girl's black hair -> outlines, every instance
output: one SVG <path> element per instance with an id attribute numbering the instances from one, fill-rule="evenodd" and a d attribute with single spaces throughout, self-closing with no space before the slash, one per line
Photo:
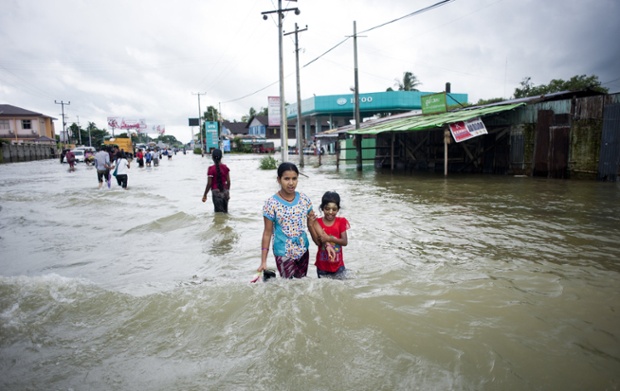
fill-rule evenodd
<path id="1" fill-rule="evenodd" d="M 339 194 L 333 191 L 328 191 L 326 192 L 325 192 L 322 198 L 319 208 L 322 211 L 327 204 L 332 203 L 336 204 L 337 208 L 340 209 L 340 198 Z"/>
<path id="2" fill-rule="evenodd" d="M 218 186 L 218 190 L 222 192 L 225 190 L 223 184 L 223 180 L 220 168 L 220 163 L 222 156 L 222 151 L 219 149 L 214 149 L 212 152 L 212 158 L 215 164 L 216 168 L 216 179 Z"/>
<path id="3" fill-rule="evenodd" d="M 278 176 L 278 178 L 281 178 L 285 171 L 293 171 L 297 173 L 299 176 L 299 171 L 296 165 L 290 162 L 284 162 L 279 165 L 277 172 Z"/>

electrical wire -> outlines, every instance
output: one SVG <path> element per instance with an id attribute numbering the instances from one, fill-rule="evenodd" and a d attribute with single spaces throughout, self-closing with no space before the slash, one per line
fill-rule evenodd
<path id="1" fill-rule="evenodd" d="M 380 28 L 391 24 L 410 17 L 429 11 L 455 1 L 457 0 L 443 0 L 434 4 L 403 16 L 370 28 L 359 33 L 358 34 L 366 33 Z M 302 68 L 306 68 L 349 40 L 353 36 L 349 36 L 335 45 L 312 60 L 302 66 Z M 228 103 L 238 101 L 254 95 L 270 87 L 279 82 L 280 81 L 276 81 L 254 92 L 241 97 L 230 100 L 222 103 Z"/>

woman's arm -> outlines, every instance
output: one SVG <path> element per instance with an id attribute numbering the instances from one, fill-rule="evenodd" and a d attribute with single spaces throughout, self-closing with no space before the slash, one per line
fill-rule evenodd
<path id="1" fill-rule="evenodd" d="M 212 185 L 212 177 L 210 176 L 209 175 L 207 183 L 202 200 L 202 202 L 205 202 L 207 198 L 207 194 L 210 190 Z"/>
<path id="2" fill-rule="evenodd" d="M 267 258 L 269 250 L 270 243 L 273 232 L 273 222 L 264 216 L 264 228 L 262 237 L 261 242 L 261 263 L 257 271 L 260 272 L 267 268 Z"/>

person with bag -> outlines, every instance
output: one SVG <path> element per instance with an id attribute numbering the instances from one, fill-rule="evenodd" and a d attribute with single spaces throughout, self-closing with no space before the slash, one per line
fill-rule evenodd
<path id="1" fill-rule="evenodd" d="M 125 155 L 122 151 L 112 167 L 114 168 L 113 176 L 115 176 L 118 184 L 120 186 L 127 191 L 128 179 L 128 171 L 130 168 L 130 164 Z"/>
<path id="2" fill-rule="evenodd" d="M 215 212 L 219 212 L 228 213 L 228 204 L 230 197 L 230 189 L 231 181 L 228 167 L 225 164 L 221 163 L 222 156 L 222 152 L 219 148 L 212 151 L 212 158 L 215 164 L 210 166 L 207 173 L 208 179 L 202 200 L 202 202 L 206 202 L 208 192 L 211 190 L 212 194 L 214 209 Z"/>

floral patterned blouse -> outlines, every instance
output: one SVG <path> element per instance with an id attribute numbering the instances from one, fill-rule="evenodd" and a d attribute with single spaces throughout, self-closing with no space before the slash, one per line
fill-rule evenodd
<path id="1" fill-rule="evenodd" d="M 288 202 L 276 194 L 270 197 L 265 203 L 262 215 L 274 223 L 273 244 L 273 251 L 274 255 L 293 259 L 299 259 L 309 249 L 309 241 L 306 233 L 307 219 L 309 214 L 312 210 L 312 204 L 310 198 L 302 193 L 297 192 L 292 202 Z"/>

